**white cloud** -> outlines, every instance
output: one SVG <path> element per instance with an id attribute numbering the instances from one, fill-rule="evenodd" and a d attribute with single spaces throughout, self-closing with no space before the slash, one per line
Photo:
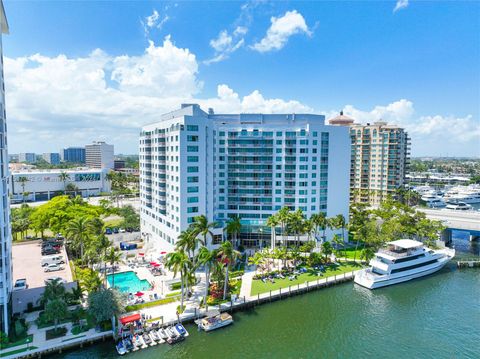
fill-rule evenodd
<path id="1" fill-rule="evenodd" d="M 267 32 L 265 37 L 258 42 L 254 44 L 251 48 L 259 52 L 266 52 L 283 48 L 286 44 L 291 36 L 296 34 L 303 33 L 308 36 L 312 36 L 312 32 L 308 27 L 304 18 L 300 13 L 295 10 L 291 11 L 287 11 L 282 17 L 271 17 L 271 25 Z"/>
<path id="2" fill-rule="evenodd" d="M 417 115 L 412 102 L 405 99 L 401 99 L 384 106 L 375 106 L 372 110 L 368 111 L 360 110 L 351 105 L 344 106 L 344 113 L 361 123 L 371 123 L 381 120 L 404 127 L 408 132 L 412 139 L 412 153 L 415 155 L 473 155 L 480 156 L 480 122 L 471 115 L 467 115 L 463 117 L 438 115 Z M 334 116 L 329 112 L 329 118 Z"/>
<path id="3" fill-rule="evenodd" d="M 240 35 L 244 35 L 248 32 L 248 28 L 244 26 L 237 26 L 233 33 L 235 37 L 236 36 Z"/>
<path id="4" fill-rule="evenodd" d="M 407 8 L 409 4 L 409 0 L 397 0 L 396 3 L 395 8 L 394 6 L 393 12 L 397 12 L 399 10 Z"/>
<path id="5" fill-rule="evenodd" d="M 168 15 L 166 13 L 162 18 L 159 13 L 156 9 L 154 9 L 152 14 L 150 15 L 145 17 L 141 22 L 142 26 L 144 27 L 145 35 L 148 35 L 151 29 L 154 28 L 161 29 L 166 22 L 170 19 Z M 165 6 L 165 12 L 168 8 L 168 6 Z"/>
<path id="6" fill-rule="evenodd" d="M 230 54 L 236 51 L 244 45 L 244 40 L 243 35 L 247 32 L 243 28 L 238 31 L 238 26 L 233 33 L 233 35 L 229 35 L 228 30 L 222 30 L 217 37 L 217 38 L 210 40 L 210 45 L 215 51 L 215 55 L 211 58 L 202 62 L 207 65 L 218 62 L 222 61 L 228 58 Z"/>
<path id="7" fill-rule="evenodd" d="M 226 85 L 219 85 L 217 97 L 201 99 L 202 84 L 198 79 L 198 63 L 195 55 L 188 50 L 176 46 L 167 36 L 160 46 L 151 42 L 141 56 L 112 56 L 98 49 L 84 57 L 73 58 L 61 55 L 51 57 L 39 54 L 16 58 L 4 58 L 6 89 L 7 119 L 9 126 L 9 148 L 11 153 L 23 151 L 35 151 L 39 152 L 56 151 L 65 146 L 85 144 L 98 138 L 116 144 L 116 152 L 137 152 L 138 134 L 141 125 L 158 120 L 160 114 L 179 108 L 182 102 L 199 102 L 205 108 L 214 107 L 217 112 L 306 112 L 312 110 L 298 101 L 288 101 L 266 98 L 257 90 L 242 98 Z"/>

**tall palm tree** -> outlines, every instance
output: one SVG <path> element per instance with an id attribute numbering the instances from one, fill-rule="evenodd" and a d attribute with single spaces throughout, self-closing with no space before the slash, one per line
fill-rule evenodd
<path id="1" fill-rule="evenodd" d="M 117 248 L 111 247 L 110 247 L 105 256 L 104 259 L 107 263 L 108 261 L 112 267 L 112 288 L 114 288 L 115 280 L 115 276 L 114 278 L 115 272 L 115 266 L 121 259 L 121 254 L 118 250 Z"/>
<path id="2" fill-rule="evenodd" d="M 181 310 L 183 313 L 184 303 L 184 283 L 187 276 L 189 272 L 191 267 L 191 263 L 187 255 L 182 251 L 177 251 L 167 254 L 166 261 L 166 267 L 174 273 L 174 278 L 179 272 L 181 277 Z"/>
<path id="3" fill-rule="evenodd" d="M 25 193 L 25 189 L 26 183 L 30 180 L 25 176 L 20 176 L 19 178 L 18 176 L 17 182 L 19 182 L 22 187 L 22 191 L 23 201 L 25 204 L 26 198 Z"/>
<path id="4" fill-rule="evenodd" d="M 192 227 L 188 227 L 187 229 L 181 232 L 176 243 L 176 246 L 177 250 L 185 251 L 184 252 L 191 257 L 193 257 L 196 246 L 198 241 L 197 234 L 193 228 Z"/>
<path id="5" fill-rule="evenodd" d="M 204 305 L 206 306 L 209 287 L 210 285 L 210 277 L 211 267 L 212 267 L 217 255 L 217 251 L 215 250 L 210 251 L 207 247 L 203 246 L 199 250 L 197 257 L 197 261 L 198 265 L 203 265 L 205 269 L 205 277 L 206 283 L 204 297 Z"/>
<path id="6" fill-rule="evenodd" d="M 258 268 L 256 269 L 261 268 L 262 273 L 264 272 L 265 258 L 266 260 L 265 255 L 263 251 L 257 251 L 259 252 L 255 252 L 255 254 L 248 259 L 248 263 L 254 265 Z"/>
<path id="7" fill-rule="evenodd" d="M 228 277 L 229 269 L 230 265 L 234 263 L 240 256 L 240 252 L 234 249 L 230 241 L 223 242 L 218 251 L 218 254 L 222 263 L 224 263 L 225 271 L 225 280 L 223 298 L 225 301 L 228 288 Z"/>
<path id="8" fill-rule="evenodd" d="M 345 235 L 346 221 L 345 217 L 341 214 L 338 214 L 335 218 L 337 228 L 342 229 L 342 238 L 345 243 Z"/>
<path id="9" fill-rule="evenodd" d="M 295 241 L 297 246 L 299 245 L 300 239 L 300 235 L 303 234 L 304 228 L 305 228 L 304 224 L 304 220 L 303 213 L 301 209 L 297 209 L 297 210 L 289 215 L 288 222 L 289 229 L 292 231 L 295 236 L 296 240 Z"/>
<path id="10" fill-rule="evenodd" d="M 45 306 L 49 301 L 59 298 L 65 298 L 66 290 L 64 284 L 61 280 L 60 278 L 55 278 L 53 279 L 48 281 L 46 284 L 44 291 L 39 300 L 41 304 Z"/>
<path id="11" fill-rule="evenodd" d="M 84 248 L 85 243 L 89 240 L 89 220 L 85 217 L 77 217 L 72 220 L 67 224 L 66 233 L 68 239 L 75 249 L 80 248 L 80 258 L 83 258 Z"/>
<path id="12" fill-rule="evenodd" d="M 228 235 L 233 237 L 233 239 L 234 247 L 238 247 L 238 244 L 237 237 L 241 230 L 242 226 L 240 218 L 241 217 L 235 216 L 229 219 L 226 226 L 226 231 Z"/>
<path id="13" fill-rule="evenodd" d="M 288 221 L 290 213 L 290 209 L 288 207 L 284 207 L 280 209 L 277 214 L 278 218 L 278 220 L 281 226 L 282 232 L 283 245 L 287 244 L 286 243 L 284 236 L 285 236 L 285 231 L 286 225 Z"/>
<path id="14" fill-rule="evenodd" d="M 335 244 L 339 254 L 341 255 L 341 249 L 344 245 L 344 243 L 342 239 L 338 234 L 334 234 L 332 242 Z"/>
<path id="15" fill-rule="evenodd" d="M 65 196 L 66 194 L 66 181 L 70 179 L 70 175 L 64 171 L 63 171 L 58 175 L 59 179 L 63 182 L 64 192 Z"/>
<path id="16" fill-rule="evenodd" d="M 107 250 L 112 246 L 112 242 L 107 238 L 107 236 L 103 233 L 96 237 L 96 248 L 99 253 L 102 253 L 102 257 L 104 265 L 105 281 L 105 285 L 106 283 L 106 270 L 107 262 L 106 258 L 107 254 Z"/>
<path id="17" fill-rule="evenodd" d="M 207 243 L 207 237 L 208 233 L 213 239 L 213 234 L 211 230 L 211 229 L 216 227 L 218 223 L 214 222 L 208 222 L 208 220 L 206 216 L 205 215 L 201 215 L 194 218 L 194 222 L 192 223 L 192 227 L 197 236 L 200 235 L 203 237 L 203 242 L 202 240 L 198 241 L 203 245 L 205 246 Z"/>
<path id="18" fill-rule="evenodd" d="M 275 249 L 276 239 L 276 235 L 275 230 L 279 223 L 278 218 L 276 215 L 271 215 L 271 216 L 267 218 L 266 225 L 270 227 L 271 227 L 271 248 L 272 250 Z"/>
<path id="19" fill-rule="evenodd" d="M 325 212 L 320 212 L 320 213 L 312 215 L 312 219 L 316 227 L 316 230 L 320 230 L 323 232 L 322 237 L 322 242 L 326 240 L 326 229 L 328 226 L 328 221 Z"/>

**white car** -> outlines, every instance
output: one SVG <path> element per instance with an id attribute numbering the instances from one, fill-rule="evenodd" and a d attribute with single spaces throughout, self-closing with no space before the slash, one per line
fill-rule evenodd
<path id="1" fill-rule="evenodd" d="M 127 231 L 123 228 L 119 228 L 119 233 L 124 233 Z"/>
<path id="2" fill-rule="evenodd" d="M 60 264 L 50 264 L 43 270 L 46 272 L 50 272 L 62 270 L 64 269 L 64 267 L 59 265 Z"/>
<path id="3" fill-rule="evenodd" d="M 26 279 L 18 279 L 17 281 L 16 279 L 13 289 L 13 291 L 23 290 L 28 288 L 28 287 Z"/>
<path id="4" fill-rule="evenodd" d="M 50 277 L 46 279 L 45 280 L 45 284 L 48 284 L 49 282 L 58 281 L 59 283 L 63 283 L 64 284 L 68 282 L 64 279 L 60 277 L 54 276 L 56 277 Z"/>

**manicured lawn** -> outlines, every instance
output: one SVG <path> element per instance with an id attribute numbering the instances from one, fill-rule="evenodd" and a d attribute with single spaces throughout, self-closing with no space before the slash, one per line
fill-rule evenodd
<path id="1" fill-rule="evenodd" d="M 21 345 L 26 344 L 27 342 L 27 338 L 30 343 L 33 341 L 33 335 L 31 334 L 22 339 L 6 344 L 2 344 L 2 349 L 6 349 Z"/>
<path id="2" fill-rule="evenodd" d="M 352 248 L 342 249 L 341 250 L 337 252 L 337 257 L 347 258 L 350 259 L 354 259 L 355 255 L 355 247 Z M 361 243 L 360 245 L 359 243 L 359 247 L 356 252 L 356 259 L 359 260 L 360 258 L 361 252 L 363 248 Z"/>
<path id="3" fill-rule="evenodd" d="M 177 291 L 169 293 L 168 293 L 164 296 L 168 298 L 169 297 L 179 296 L 181 293 L 181 291 Z"/>
<path id="4" fill-rule="evenodd" d="M 310 281 L 314 281 L 328 277 L 354 271 L 362 267 L 358 264 L 350 262 L 346 263 L 342 263 L 338 265 L 333 265 L 325 266 L 325 272 L 323 272 L 323 276 L 318 276 L 316 271 L 311 269 L 306 273 L 299 274 L 295 280 L 289 280 L 288 277 L 284 279 L 278 279 L 276 278 L 274 284 L 267 280 L 266 283 L 262 282 L 259 278 L 252 281 L 251 295 L 253 296 L 259 294 L 280 289 L 287 288 L 290 286 L 295 286 Z"/>
<path id="5" fill-rule="evenodd" d="M 39 348 L 35 346 L 31 346 L 29 347 L 28 347 L 7 352 L 0 353 L 0 357 L 6 357 L 11 355 L 16 354 L 22 353 L 28 350 L 33 350 Z"/>

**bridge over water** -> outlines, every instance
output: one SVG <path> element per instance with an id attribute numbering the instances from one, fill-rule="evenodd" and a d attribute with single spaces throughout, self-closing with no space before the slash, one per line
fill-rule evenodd
<path id="1" fill-rule="evenodd" d="M 427 218 L 434 220 L 442 221 L 447 228 L 442 235 L 442 239 L 446 242 L 451 242 L 452 230 L 456 230 L 469 232 L 470 240 L 480 239 L 480 211 L 459 211 L 444 209 L 426 209 L 422 208 L 418 209 L 426 214 Z"/>

